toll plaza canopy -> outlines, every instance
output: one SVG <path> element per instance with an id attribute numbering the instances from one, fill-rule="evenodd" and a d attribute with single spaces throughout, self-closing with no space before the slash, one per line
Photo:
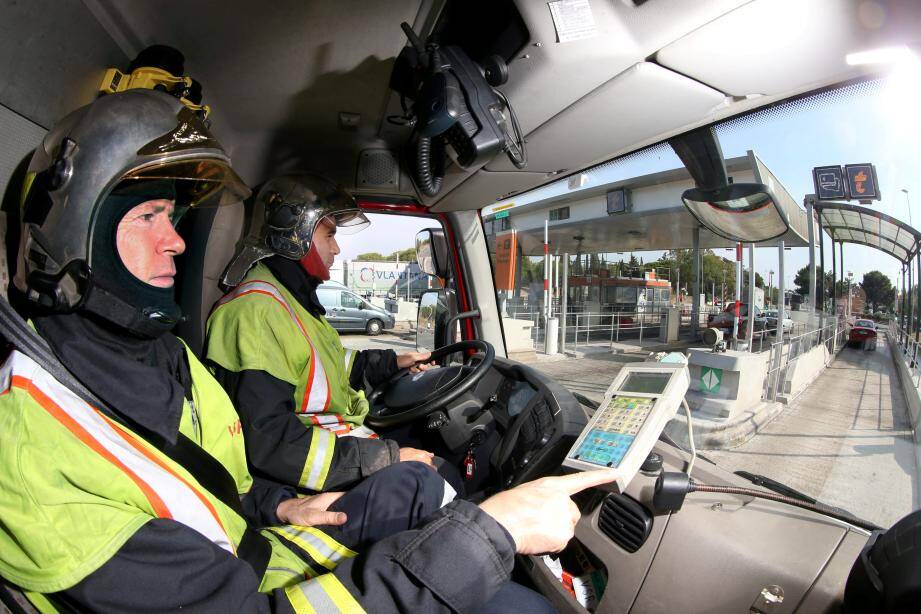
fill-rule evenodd
<path id="1" fill-rule="evenodd" d="M 916 255 L 921 244 L 921 234 L 910 226 L 892 217 L 875 210 L 845 203 L 818 201 L 813 206 L 819 216 L 821 228 L 827 232 L 834 241 L 859 244 L 876 248 L 894 257 L 904 264 L 908 262 Z"/>
<path id="2" fill-rule="evenodd" d="M 550 253 L 592 253 L 674 249 L 681 248 L 729 248 L 735 243 L 703 228 L 681 202 L 682 192 L 696 186 L 686 169 L 682 167 L 615 181 L 586 188 L 571 188 L 562 193 L 542 198 L 527 198 L 526 194 L 485 208 L 483 212 L 487 236 L 500 236 L 507 231 L 515 231 L 521 254 L 535 256 L 543 253 L 544 227 L 547 222 Z M 789 247 L 808 246 L 808 227 L 805 211 L 754 152 L 749 151 L 746 156 L 725 159 L 726 170 L 735 182 L 763 183 L 770 187 L 789 222 L 789 230 L 779 238 Z M 757 244 L 775 246 L 777 239 Z M 695 232 L 699 232 L 699 243 L 695 244 Z M 619 197 L 619 208 L 611 199 Z"/>

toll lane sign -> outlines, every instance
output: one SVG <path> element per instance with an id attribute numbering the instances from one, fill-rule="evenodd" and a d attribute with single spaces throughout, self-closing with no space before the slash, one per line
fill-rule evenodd
<path id="1" fill-rule="evenodd" d="M 862 164 L 850 164 L 843 166 L 824 166 L 812 168 L 815 191 L 818 200 L 857 200 L 864 204 L 869 204 L 874 200 L 881 200 L 881 195 L 875 167 L 869 163 Z"/>
<path id="2" fill-rule="evenodd" d="M 875 167 L 871 164 L 867 163 L 865 164 L 851 164 L 845 165 L 845 172 L 847 180 L 848 189 L 851 199 L 863 201 L 879 200 L 881 198 L 876 174 Z"/>
<path id="3" fill-rule="evenodd" d="M 813 175 L 816 193 L 819 200 L 829 200 L 846 199 L 847 195 L 845 187 L 844 174 L 841 166 L 825 166 L 813 168 Z"/>
<path id="4" fill-rule="evenodd" d="M 702 367 L 701 371 L 700 384 L 701 391 L 711 393 L 716 393 L 719 391 L 721 382 L 723 375 L 723 370 L 718 368 L 706 367 Z"/>

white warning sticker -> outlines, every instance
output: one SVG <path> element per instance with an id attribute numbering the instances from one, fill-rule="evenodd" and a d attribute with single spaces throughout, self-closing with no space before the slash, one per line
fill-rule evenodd
<path id="1" fill-rule="evenodd" d="M 548 3 L 551 14 L 557 34 L 558 42 L 567 42 L 589 38 L 595 36 L 597 32 L 589 0 L 556 0 Z"/>

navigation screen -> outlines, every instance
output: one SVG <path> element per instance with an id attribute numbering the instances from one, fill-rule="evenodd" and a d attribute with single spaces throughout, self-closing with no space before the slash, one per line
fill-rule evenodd
<path id="1" fill-rule="evenodd" d="M 633 372 L 629 374 L 619 390 L 623 391 L 656 394 L 662 393 L 670 380 L 672 373 Z"/>

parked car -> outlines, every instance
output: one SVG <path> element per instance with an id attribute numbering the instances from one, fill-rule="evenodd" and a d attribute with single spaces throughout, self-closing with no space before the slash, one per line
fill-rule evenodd
<path id="1" fill-rule="evenodd" d="M 776 330 L 778 325 L 778 309 L 770 309 L 764 311 L 765 327 L 769 330 Z M 785 310 L 783 316 L 782 325 L 784 334 L 788 334 L 791 333 L 793 328 L 793 321 Z"/>
<path id="2" fill-rule="evenodd" d="M 727 336 L 731 335 L 733 327 L 733 321 L 735 317 L 735 303 L 728 303 L 725 309 L 721 312 L 717 314 L 708 316 L 708 327 L 722 329 Z M 747 302 L 740 305 L 740 317 L 739 336 L 744 337 L 747 333 L 747 326 L 749 311 Z M 754 308 L 754 332 L 759 332 L 765 330 L 765 319 L 762 310 L 756 306 Z"/>
<path id="3" fill-rule="evenodd" d="M 395 322 L 395 316 L 384 309 L 373 305 L 341 284 L 334 282 L 325 282 L 318 287 L 317 294 L 319 301 L 326 310 L 326 317 L 330 324 L 338 331 L 352 331 L 363 330 L 370 335 L 376 335 L 385 330 L 393 329 Z"/>
<path id="4" fill-rule="evenodd" d="M 858 345 L 861 349 L 870 350 L 876 350 L 877 336 L 876 325 L 872 320 L 864 319 L 857 319 L 851 327 L 849 334 L 849 345 Z"/>

